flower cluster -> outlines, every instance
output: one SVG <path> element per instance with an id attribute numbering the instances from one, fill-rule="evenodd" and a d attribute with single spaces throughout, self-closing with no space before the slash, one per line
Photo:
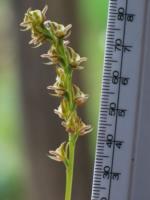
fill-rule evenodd
<path id="1" fill-rule="evenodd" d="M 67 133 L 76 137 L 84 135 L 92 131 L 91 125 L 86 125 L 78 115 L 77 112 L 77 108 L 85 103 L 88 99 L 88 95 L 83 93 L 77 85 L 73 84 L 72 80 L 73 72 L 76 69 L 80 70 L 84 67 L 80 65 L 88 59 L 81 56 L 77 53 L 69 46 L 69 42 L 66 40 L 71 33 L 71 29 L 72 25 L 65 26 L 61 24 L 56 23 L 46 19 L 47 5 L 42 11 L 38 10 L 31 11 L 33 10 L 29 9 L 25 15 L 23 22 L 21 24 L 25 31 L 30 29 L 31 33 L 31 40 L 29 43 L 34 45 L 36 47 L 41 45 L 47 40 L 51 42 L 51 46 L 47 53 L 40 57 L 48 59 L 48 65 L 56 65 L 56 75 L 57 73 L 56 82 L 52 85 L 48 86 L 47 89 L 50 90 L 52 95 L 60 98 L 60 104 L 58 108 L 53 111 L 62 119 L 62 126 L 64 126 Z M 68 143 L 63 143 L 54 151 L 49 151 L 49 157 L 57 161 L 61 161 L 67 164 L 68 156 Z"/>
<path id="2" fill-rule="evenodd" d="M 32 38 L 30 42 L 28 43 L 31 44 L 32 44 L 37 47 L 42 45 L 42 43 L 48 38 L 42 33 L 41 28 L 42 27 L 44 22 L 46 19 L 46 13 L 48 9 L 48 5 L 47 7 L 46 5 L 42 11 L 38 10 L 36 10 L 32 11 L 30 7 L 25 14 L 23 22 L 19 25 L 22 25 L 20 26 L 24 28 L 23 31 L 26 31 L 31 30 L 31 38 Z"/>

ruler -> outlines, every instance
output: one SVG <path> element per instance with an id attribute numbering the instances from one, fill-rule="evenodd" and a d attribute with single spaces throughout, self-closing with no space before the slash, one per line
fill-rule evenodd
<path id="1" fill-rule="evenodd" d="M 150 0 L 109 0 L 109 14 L 108 18 L 104 66 L 103 75 L 102 91 L 100 103 L 100 113 L 98 125 L 95 165 L 94 170 L 92 194 L 91 200 L 150 200 L 150 176 L 148 172 L 150 169 L 150 157 L 148 160 L 148 154 L 150 154 L 150 111 L 149 107 L 150 101 L 150 52 L 149 54 L 150 48 Z"/>

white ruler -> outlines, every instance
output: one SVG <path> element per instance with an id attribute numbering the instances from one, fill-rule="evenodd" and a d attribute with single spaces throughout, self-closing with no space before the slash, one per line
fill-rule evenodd
<path id="1" fill-rule="evenodd" d="M 92 200 L 150 200 L 150 177 L 149 173 L 150 167 L 150 100 L 150 31 L 150 0 L 109 0 L 109 15 L 108 19 L 106 43 L 105 56 L 101 102 L 97 141 L 96 153 L 92 193 Z"/>

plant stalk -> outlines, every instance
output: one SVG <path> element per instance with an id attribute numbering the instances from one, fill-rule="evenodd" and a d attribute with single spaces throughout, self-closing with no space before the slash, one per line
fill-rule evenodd
<path id="1" fill-rule="evenodd" d="M 75 149 L 76 145 L 76 141 L 72 136 L 71 134 L 69 137 L 69 164 L 67 168 L 66 169 L 66 189 L 65 196 L 65 200 L 71 200 L 72 190 L 73 181 L 74 165 Z"/>
<path id="2" fill-rule="evenodd" d="M 67 45 L 69 44 L 66 40 L 70 33 L 71 25 L 64 26 L 55 22 L 47 21 L 46 18 L 46 12 L 48 8 L 46 5 L 42 11 L 38 10 L 31 11 L 33 10 L 29 9 L 26 13 L 24 19 L 21 25 L 25 30 L 31 30 L 31 39 L 30 44 L 32 44 L 36 47 L 41 46 L 46 40 L 50 42 L 51 46 L 47 54 L 41 56 L 47 58 L 51 61 L 50 64 L 57 64 L 58 69 L 57 74 L 56 83 L 48 88 L 54 91 L 56 96 L 61 97 L 61 102 L 59 108 L 55 112 L 63 121 L 62 125 L 66 128 L 69 136 L 68 141 L 63 143 L 54 151 L 49 151 L 49 157 L 56 161 L 60 161 L 64 163 L 66 168 L 66 185 L 65 200 L 71 200 L 72 192 L 73 179 L 74 169 L 74 165 L 75 149 L 77 140 L 79 136 L 90 131 L 90 126 L 86 125 L 79 117 L 77 113 L 77 107 L 86 101 L 86 95 L 79 90 L 73 82 L 73 72 L 74 68 L 78 68 L 81 62 L 85 61 L 87 59 L 81 57 L 71 48 Z"/>

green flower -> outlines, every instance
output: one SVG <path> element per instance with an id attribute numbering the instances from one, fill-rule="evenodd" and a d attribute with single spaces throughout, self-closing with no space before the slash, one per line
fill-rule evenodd
<path id="1" fill-rule="evenodd" d="M 31 8 L 29 8 L 25 14 L 23 22 L 19 25 L 24 28 L 23 31 L 27 31 L 30 30 L 31 32 L 31 38 L 32 38 L 30 42 L 28 43 L 31 44 L 32 44 L 36 46 L 37 47 L 41 45 L 42 45 L 43 42 L 47 39 L 46 37 L 41 30 L 41 28 L 43 24 L 46 19 L 46 13 L 48 9 L 48 5 L 47 7 L 46 5 L 42 11 L 38 10 L 31 10 Z"/>
<path id="2" fill-rule="evenodd" d="M 47 28 L 47 29 L 51 31 L 53 35 L 54 35 L 58 38 L 61 39 L 65 39 L 69 37 L 71 33 L 71 31 L 72 25 L 70 24 L 65 27 L 64 25 L 56 23 L 56 22 L 47 21 L 46 20 L 45 25 Z"/>
<path id="3" fill-rule="evenodd" d="M 66 121 L 68 118 L 70 114 L 69 106 L 68 101 L 64 98 L 63 98 L 58 108 L 56 109 L 54 109 L 54 113 L 56 114 L 62 119 Z"/>
<path id="4" fill-rule="evenodd" d="M 46 19 L 46 13 L 48 9 L 48 8 L 47 4 L 42 11 L 40 10 L 31 10 L 31 8 L 29 8 L 25 14 L 24 19 L 22 23 L 19 25 L 22 26 L 24 29 L 25 27 L 24 31 L 29 30 L 31 29 L 33 32 L 36 31 L 36 27 L 41 25 L 42 24 L 43 24 Z"/>
<path id="5" fill-rule="evenodd" d="M 83 69 L 83 67 L 79 65 L 82 64 L 80 63 L 87 61 L 87 58 L 85 57 L 80 57 L 80 55 L 75 52 L 71 47 L 67 47 L 69 55 L 68 54 L 69 58 L 69 63 L 72 67 L 74 69 L 80 69 L 78 70 Z"/>
<path id="6" fill-rule="evenodd" d="M 64 122 L 63 120 L 62 124 L 65 128 L 68 133 L 73 134 L 77 134 L 81 136 L 86 134 L 92 131 L 92 129 L 91 125 L 86 125 L 77 114 L 76 112 L 75 112 L 71 114 L 68 120 Z"/>
<path id="7" fill-rule="evenodd" d="M 51 61 L 45 64 L 51 65 L 55 65 L 56 63 L 56 65 L 60 63 L 60 59 L 55 46 L 53 45 L 52 45 L 49 51 L 45 54 L 41 55 L 42 58 L 46 58 L 50 60 Z"/>
<path id="8" fill-rule="evenodd" d="M 67 157 L 68 145 L 66 145 L 66 142 L 63 142 L 55 151 L 51 151 L 50 149 L 48 157 L 56 161 L 61 162 L 67 162 Z"/>
<path id="9" fill-rule="evenodd" d="M 87 101 L 89 96 L 88 95 L 83 93 L 80 89 L 79 87 L 74 84 L 73 89 L 74 87 L 74 96 L 76 97 L 74 97 L 76 105 L 79 106 L 83 104 Z"/>
<path id="10" fill-rule="evenodd" d="M 63 69 L 59 67 L 56 69 L 57 76 L 56 79 L 56 83 L 55 81 L 54 85 L 51 85 L 46 88 L 49 90 L 51 90 L 55 92 L 54 94 L 50 94 L 54 96 L 60 97 L 64 96 L 66 92 L 65 85 L 65 77 L 66 77 Z"/>

